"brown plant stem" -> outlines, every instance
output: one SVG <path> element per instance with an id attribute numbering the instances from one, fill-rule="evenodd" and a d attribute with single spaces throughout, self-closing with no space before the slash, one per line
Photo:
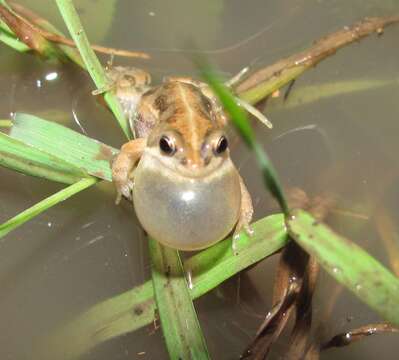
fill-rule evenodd
<path id="1" fill-rule="evenodd" d="M 25 29 L 29 29 L 30 33 L 43 38 L 50 42 L 66 45 L 70 47 L 76 48 L 74 41 L 52 31 L 46 30 L 43 26 L 43 24 L 48 24 L 48 22 L 32 11 L 17 3 L 13 2 L 9 4 L 14 13 L 12 13 L 7 9 L 4 6 L 1 12 L 8 11 L 8 19 L 12 16 L 16 19 L 18 19 L 19 26 Z M 140 52 L 117 49 L 98 45 L 91 44 L 91 47 L 96 51 L 100 53 L 119 56 L 140 58 L 145 59 L 149 59 L 150 55 L 144 52 Z M 18 35 L 18 28 L 12 27 L 13 31 Z M 24 37 L 19 37 L 21 41 L 24 41 Z M 6 19 L 3 20 L 9 25 Z M 37 49 L 33 48 L 31 49 L 35 50 Z"/>
<path id="2" fill-rule="evenodd" d="M 378 233 L 386 252 L 391 268 L 396 275 L 399 276 L 399 237 L 397 229 L 391 216 L 388 211 L 381 206 L 377 209 L 375 217 L 375 222 Z"/>
<path id="3" fill-rule="evenodd" d="M 27 45 L 31 49 L 35 51 L 42 56 L 47 57 L 62 57 L 62 52 L 44 37 L 39 33 L 33 29 L 32 25 L 9 9 L 5 6 L 0 4 L 0 20 L 4 21 L 8 26 L 14 33 L 19 40 Z"/>
<path id="4" fill-rule="evenodd" d="M 273 64 L 257 71 L 235 86 L 235 91 L 239 97 L 253 104 L 258 102 L 278 89 L 294 80 L 307 70 L 312 67 L 316 66 L 319 62 L 333 54 L 341 48 L 359 40 L 373 33 L 382 34 L 384 27 L 399 22 L 399 15 L 385 17 L 373 17 L 364 19 L 350 27 L 345 27 L 318 40 L 310 48 L 280 60 Z"/>
<path id="5" fill-rule="evenodd" d="M 389 333 L 399 332 L 399 329 L 387 323 L 376 323 L 372 324 L 368 324 L 341 334 L 336 335 L 326 343 L 322 345 L 321 350 L 325 350 L 334 347 L 341 347 L 346 346 L 363 339 L 368 336 L 376 334 Z"/>
<path id="6" fill-rule="evenodd" d="M 312 300 L 320 265 L 293 241 L 288 243 L 282 252 L 274 281 L 273 298 L 273 307 L 266 317 L 253 340 L 241 357 L 253 360 L 266 359 L 272 346 L 279 337 L 286 327 L 291 316 L 295 313 L 295 322 L 285 357 L 292 360 L 303 359 L 308 350 L 312 317 Z M 334 197 L 328 194 L 310 199 L 301 188 L 291 188 L 288 195 L 290 207 L 306 208 L 319 220 L 325 218 L 335 202 Z"/>

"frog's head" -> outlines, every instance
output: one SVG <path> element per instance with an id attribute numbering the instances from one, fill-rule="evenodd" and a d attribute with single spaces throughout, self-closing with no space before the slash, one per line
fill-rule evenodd
<path id="1" fill-rule="evenodd" d="M 217 170 L 230 157 L 229 150 L 229 143 L 225 129 L 225 120 L 224 115 L 211 99 L 206 96 L 196 87 L 191 84 L 176 82 L 167 85 L 173 88 L 172 96 L 158 99 L 160 124 L 152 130 L 147 140 L 147 146 L 150 152 L 161 160 L 164 165 L 185 176 L 200 177 Z"/>

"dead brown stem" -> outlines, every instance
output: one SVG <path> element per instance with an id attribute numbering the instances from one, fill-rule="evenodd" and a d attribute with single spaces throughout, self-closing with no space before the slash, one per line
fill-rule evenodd
<path id="1" fill-rule="evenodd" d="M 281 255 L 274 282 L 273 297 L 273 307 L 261 325 L 254 339 L 241 357 L 255 360 L 266 359 L 272 346 L 286 327 L 289 320 L 294 310 L 296 315 L 290 343 L 285 358 L 290 359 L 303 359 L 307 351 L 310 358 L 317 359 L 317 352 L 308 353 L 312 314 L 312 299 L 315 288 L 320 265 L 294 242 L 290 242 L 284 249 Z M 290 207 L 299 207 L 307 209 L 319 220 L 324 218 L 335 202 L 334 197 L 330 195 L 320 196 L 310 199 L 302 189 L 294 188 L 289 190 Z"/>
<path id="2" fill-rule="evenodd" d="M 363 326 L 335 336 L 326 343 L 322 345 L 321 350 L 325 350 L 334 347 L 341 347 L 346 346 L 363 339 L 368 336 L 377 334 L 388 333 L 399 332 L 399 329 L 387 323 L 376 323 L 372 324 L 368 324 Z"/>
<path id="3" fill-rule="evenodd" d="M 38 34 L 49 41 L 69 46 L 76 48 L 74 41 L 65 37 L 46 30 L 42 28 L 41 24 L 47 21 L 42 18 L 32 11 L 15 2 L 11 2 L 10 5 L 14 12 L 16 13 L 22 23 L 29 27 Z M 149 59 L 150 55 L 144 52 L 137 52 L 125 50 L 118 49 L 91 44 L 91 46 L 95 51 L 106 54 L 119 56 L 140 58 L 145 59 Z"/>
<path id="4" fill-rule="evenodd" d="M 399 242 L 398 244 L 399 237 L 398 232 L 395 226 L 391 216 L 385 208 L 381 207 L 377 209 L 375 222 L 376 224 L 376 228 L 378 232 L 386 251 L 389 261 L 391 268 L 398 277 L 399 275 Z"/>
<path id="5" fill-rule="evenodd" d="M 312 319 L 312 300 L 316 284 L 319 271 L 319 266 L 313 257 L 309 257 L 306 270 L 305 269 L 303 284 L 295 307 L 296 309 L 296 318 L 294 327 L 291 335 L 290 344 L 284 358 L 292 360 L 299 360 L 304 358 L 304 355 L 309 345 L 309 341 Z"/>
<path id="6" fill-rule="evenodd" d="M 297 297 L 299 290 L 299 284 L 296 282 L 291 282 L 281 301 L 276 304 L 267 315 L 264 321 L 258 331 L 255 338 L 241 356 L 242 359 L 260 360 L 265 359 L 270 350 L 271 346 L 279 336 L 283 328 L 282 325 L 286 323 L 286 319 L 288 316 L 287 312 L 289 312 L 293 305 Z"/>
<path id="7" fill-rule="evenodd" d="M 294 242 L 290 242 L 284 249 L 281 255 L 274 283 L 273 298 L 273 308 L 267 315 L 260 327 L 254 339 L 241 357 L 256 360 L 265 359 L 270 351 L 272 346 L 285 328 L 292 313 L 296 309 L 304 287 L 303 287 L 307 265 L 310 257 Z"/>
<path id="8" fill-rule="evenodd" d="M 25 20 L 2 5 L 0 5 L 0 19 L 6 23 L 9 27 L 15 34 L 18 39 L 24 43 L 31 49 L 37 52 L 41 55 L 46 55 L 52 46 L 41 34 L 36 32 L 30 24 L 25 21 Z"/>
<path id="9" fill-rule="evenodd" d="M 366 18 L 350 27 L 344 27 L 343 29 L 328 35 L 315 42 L 313 46 L 305 50 L 281 60 L 271 65 L 257 71 L 245 79 L 235 87 L 236 93 L 244 99 L 252 103 L 256 103 L 277 89 L 285 85 L 301 75 L 306 70 L 316 65 L 322 60 L 335 53 L 339 49 L 363 38 L 373 33 L 382 34 L 384 27 L 399 22 L 399 15 L 387 17 L 378 17 Z"/>

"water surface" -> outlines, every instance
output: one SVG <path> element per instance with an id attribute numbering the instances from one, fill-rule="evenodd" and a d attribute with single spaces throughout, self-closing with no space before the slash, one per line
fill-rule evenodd
<path id="1" fill-rule="evenodd" d="M 382 37 L 373 36 L 343 50 L 307 73 L 297 81 L 286 104 L 279 99 L 269 101 L 266 113 L 275 125 L 272 131 L 257 125 L 257 134 L 272 158 L 285 185 L 303 187 L 311 196 L 330 191 L 338 197 L 337 211 L 329 220 L 335 229 L 360 244 L 389 267 L 388 259 L 376 227 L 377 216 L 383 208 L 398 229 L 398 169 L 396 155 L 399 150 L 397 116 L 399 109 L 397 98 L 397 83 L 341 96 L 328 97 L 305 104 L 294 103 L 306 86 L 319 86 L 344 80 L 397 80 L 399 51 L 397 45 L 399 26 L 388 28 Z M 49 210 L 10 234 L 0 244 L 0 334 L 0 358 L 5 359 L 36 359 L 31 347 L 43 340 L 43 334 L 50 333 L 93 305 L 143 283 L 150 277 L 146 239 L 142 236 L 130 203 L 115 206 L 112 184 L 102 183 Z M 148 62 L 115 58 L 115 63 L 141 66 L 150 71 L 156 82 L 168 75 L 196 75 L 189 56 L 195 42 L 228 77 L 248 65 L 257 68 L 301 50 L 319 37 L 367 16 L 399 13 L 399 4 L 393 1 L 254 1 L 249 2 L 212 0 L 200 1 L 120 1 L 116 3 L 112 21 L 103 29 L 108 18 L 100 16 L 104 1 L 93 2 L 89 8 L 82 8 L 82 16 L 92 12 L 89 36 L 108 46 L 150 51 L 153 58 Z M 31 55 L 19 54 L 0 44 L 0 118 L 8 117 L 11 112 L 24 111 L 53 120 L 118 148 L 125 140 L 110 113 L 90 95 L 92 83 L 89 77 L 73 66 L 60 66 L 45 62 Z M 236 359 L 251 339 L 271 305 L 271 293 L 276 261 L 275 257 L 265 261 L 195 302 L 212 357 L 216 359 Z M 379 319 L 347 291 L 342 292 L 329 319 L 321 317 L 334 290 L 335 282 L 322 272 L 315 298 L 314 328 L 324 339 L 348 329 Z M 1 222 L 60 189 L 61 185 L 18 174 L 0 167 L 0 218 Z M 160 331 L 149 327 L 102 344 L 81 357 L 87 360 L 144 358 L 161 359 L 167 356 Z M 346 349 L 331 350 L 322 355 L 322 359 L 390 359 L 399 348 L 395 334 L 369 338 Z M 252 155 L 240 144 L 232 155 L 253 196 L 257 219 L 277 210 L 266 193 Z M 278 358 L 287 342 L 283 337 L 274 349 L 273 358 Z M 34 4 L 45 13 L 52 12 L 45 2 Z M 55 71 L 58 75 L 55 80 L 47 81 L 45 76 Z M 63 353 L 52 353 L 49 357 L 63 360 Z M 54 14 L 51 19 L 61 25 L 61 20 Z M 98 25 L 93 19 L 97 13 L 99 17 Z"/>

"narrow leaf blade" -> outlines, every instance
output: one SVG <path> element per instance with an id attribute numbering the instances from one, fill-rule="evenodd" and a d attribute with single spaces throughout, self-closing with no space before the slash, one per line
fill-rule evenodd
<path id="1" fill-rule="evenodd" d="M 87 173 L 72 164 L 38 149 L 28 145 L 3 133 L 0 132 L 0 165 L 4 166 L 23 173 L 34 176 L 41 177 L 54 181 L 69 184 L 71 184 L 79 180 L 84 177 L 88 177 Z"/>
<path id="2" fill-rule="evenodd" d="M 376 311 L 386 320 L 395 325 L 399 326 L 399 279 L 365 251 L 357 245 L 332 231 L 329 227 L 317 221 L 309 214 L 304 211 L 298 209 L 288 221 L 289 232 L 296 242 L 301 246 L 319 262 L 328 273 L 354 293 L 360 300 L 368 305 Z"/>
<path id="3" fill-rule="evenodd" d="M 209 359 L 208 351 L 206 345 L 186 282 L 184 270 L 179 255 L 178 251 L 163 246 L 154 239 L 149 239 L 150 247 L 150 253 L 153 265 L 152 272 L 152 279 L 156 303 L 160 317 L 163 334 L 165 339 L 168 351 L 171 359 Z"/>
<path id="4" fill-rule="evenodd" d="M 98 179 L 94 178 L 85 178 L 54 194 L 22 212 L 17 215 L 13 218 L 2 224 L 0 224 L 0 239 L 16 228 L 53 206 L 63 201 L 77 193 L 81 191 L 98 182 Z"/>
<path id="5" fill-rule="evenodd" d="M 13 122 L 13 126 L 10 131 L 10 136 L 26 143 L 40 150 L 45 151 L 66 161 L 81 169 L 89 174 L 102 179 L 110 181 L 112 180 L 110 165 L 110 160 L 118 151 L 111 147 L 58 124 L 56 123 L 44 120 L 29 114 L 17 113 Z"/>

